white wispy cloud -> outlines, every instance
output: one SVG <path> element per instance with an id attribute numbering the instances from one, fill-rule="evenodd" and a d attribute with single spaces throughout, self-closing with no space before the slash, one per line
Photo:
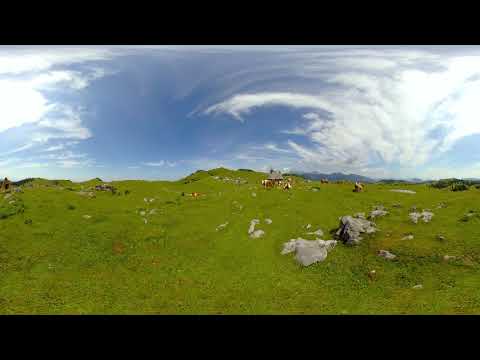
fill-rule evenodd
<path id="1" fill-rule="evenodd" d="M 145 166 L 156 167 L 161 167 L 165 165 L 165 161 L 163 160 L 156 162 L 142 162 L 141 164 Z"/>
<path id="2" fill-rule="evenodd" d="M 288 93 L 257 93 L 255 94 L 242 94 L 236 95 L 225 101 L 212 106 L 206 109 L 204 113 L 206 114 L 226 112 L 233 116 L 238 120 L 243 121 L 242 114 L 247 114 L 254 108 L 265 106 L 288 106 L 298 108 L 324 109 L 328 108 L 328 104 L 320 98 L 318 97 L 306 94 Z"/>
<path id="3" fill-rule="evenodd" d="M 308 57 L 292 54 L 292 59 L 299 58 L 295 66 L 300 75 L 317 80 L 323 84 L 322 90 L 318 92 L 297 92 L 290 90 L 286 92 L 251 92 L 236 94 L 203 110 L 205 114 L 225 113 L 242 122 L 251 112 L 260 107 L 283 106 L 305 111 L 293 129 L 278 129 L 283 134 L 303 135 L 305 140 L 301 142 L 290 140 L 287 145 L 306 163 L 329 166 L 336 164 L 340 167 L 355 169 L 373 169 L 371 165 L 380 162 L 384 164 L 397 164 L 402 167 L 412 167 L 424 164 L 436 156 L 449 150 L 459 140 L 467 136 L 480 133 L 480 123 L 476 118 L 476 105 L 480 91 L 480 55 L 437 54 L 419 50 L 395 51 L 363 50 L 350 49 L 346 51 L 337 50 Z"/>

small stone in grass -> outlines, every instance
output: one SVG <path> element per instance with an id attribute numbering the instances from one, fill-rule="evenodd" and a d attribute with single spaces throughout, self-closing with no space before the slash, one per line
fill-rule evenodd
<path id="1" fill-rule="evenodd" d="M 393 254 L 386 250 L 379 250 L 378 255 L 388 260 L 392 260 L 396 258 L 396 255 Z"/>
<path id="2" fill-rule="evenodd" d="M 412 289 L 418 290 L 419 289 L 423 289 L 423 285 L 421 284 L 420 284 L 413 286 Z"/>

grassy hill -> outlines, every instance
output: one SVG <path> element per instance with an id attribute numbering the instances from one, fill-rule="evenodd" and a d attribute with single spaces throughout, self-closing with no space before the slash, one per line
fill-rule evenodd
<path id="1" fill-rule="evenodd" d="M 120 314 L 124 313 L 163 314 L 472 314 L 480 312 L 480 191 L 474 187 L 457 192 L 425 185 L 368 184 L 364 193 L 352 193 L 352 184 L 321 184 L 296 177 L 293 191 L 264 190 L 259 183 L 266 174 L 246 170 L 236 171 L 221 168 L 207 171 L 199 171 L 179 181 L 121 181 L 112 183 L 119 191 L 114 195 L 109 192 L 95 192 L 95 197 L 84 196 L 85 190 L 101 182 L 99 178 L 85 183 L 57 182 L 39 179 L 22 184 L 23 193 L 14 193 L 7 199 L 0 196 L 0 233 L 0 314 Z M 315 239 L 306 233 L 305 226 L 311 224 L 313 230 L 323 229 L 325 241 L 331 238 L 330 232 L 338 226 L 340 216 L 369 211 L 378 204 L 384 205 L 390 214 L 376 220 L 380 232 L 367 238 L 356 248 L 338 244 L 323 262 L 304 268 L 297 263 L 292 255 L 280 255 L 283 243 L 293 238 Z M 431 209 L 435 214 L 431 223 L 412 224 L 407 216 L 412 206 Z M 266 232 L 264 237 L 251 240 L 246 231 L 252 219 L 260 219 L 258 227 Z M 381 248 L 398 255 L 394 261 L 388 261 L 376 255 Z M 413 189 L 417 194 L 395 193 L 390 189 Z M 183 195 L 195 191 L 203 194 L 198 199 Z M 371 280 L 367 274 L 376 269 L 377 279 Z M 408 233 L 414 234 L 414 240 L 401 240 Z M 444 261 L 444 255 L 457 256 L 454 260 Z M 424 289 L 411 289 L 416 284 L 422 284 Z M 218 225 L 228 223 L 225 228 L 217 231 Z M 265 224 L 266 217 L 272 219 L 272 225 Z"/>

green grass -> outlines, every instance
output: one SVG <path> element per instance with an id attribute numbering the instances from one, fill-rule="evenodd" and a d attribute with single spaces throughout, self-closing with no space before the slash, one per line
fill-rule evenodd
<path id="1" fill-rule="evenodd" d="M 12 205 L 0 195 L 0 214 L 7 214 L 0 222 L 0 314 L 328 314 L 474 314 L 480 312 L 480 216 L 465 217 L 471 210 L 480 213 L 480 191 L 472 187 L 468 191 L 453 192 L 448 189 L 436 189 L 426 185 L 367 185 L 365 193 L 352 193 L 352 184 L 333 184 L 307 183 L 297 178 L 293 191 L 265 190 L 259 184 L 264 175 L 254 172 L 216 169 L 194 174 L 186 181 L 168 182 L 127 181 L 113 183 L 120 195 L 99 191 L 93 199 L 77 194 L 80 189 L 95 185 L 97 180 L 86 183 L 66 183 L 63 189 L 47 181 L 36 180 L 21 193 L 12 195 L 18 200 Z M 304 226 L 309 223 L 325 232 L 325 239 L 331 238 L 328 232 L 338 227 L 339 216 L 370 211 L 377 204 L 385 205 L 391 214 L 376 221 L 380 232 L 364 240 L 357 248 L 339 245 L 331 251 L 325 261 L 306 268 L 299 267 L 292 255 L 281 255 L 282 244 L 292 238 L 306 237 Z M 435 214 L 431 223 L 412 224 L 407 217 L 411 206 L 431 209 Z M 258 227 L 267 233 L 262 239 L 250 239 L 246 233 L 252 218 L 262 220 Z M 396 261 L 386 261 L 375 254 L 381 248 L 397 254 Z M 214 176 L 245 179 L 248 183 L 239 185 L 214 179 Z M 390 192 L 392 188 L 414 189 L 415 195 Z M 145 224 L 138 212 L 156 209 Z M 206 195 L 197 199 L 182 194 L 194 191 Z M 375 268 L 378 278 L 370 280 L 367 273 Z M 414 234 L 414 240 L 400 240 L 408 233 Z M 456 260 L 444 261 L 443 255 L 457 256 Z M 216 231 L 216 226 L 228 222 L 226 229 Z M 423 290 L 411 289 L 415 284 L 423 284 Z M 264 224 L 265 217 L 274 220 L 271 225 Z M 446 237 L 445 241 L 436 240 L 438 233 Z M 447 207 L 436 209 L 440 202 L 446 203 Z M 143 198 L 155 198 L 154 202 L 146 203 Z"/>

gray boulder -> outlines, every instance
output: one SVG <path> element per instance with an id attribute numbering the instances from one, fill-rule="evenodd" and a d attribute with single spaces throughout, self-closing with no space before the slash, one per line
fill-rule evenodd
<path id="1" fill-rule="evenodd" d="M 258 229 L 258 230 L 253 231 L 250 235 L 251 238 L 258 238 L 262 237 L 265 233 L 263 230 Z"/>
<path id="2" fill-rule="evenodd" d="M 340 225 L 336 233 L 336 237 L 344 243 L 348 245 L 355 245 L 359 243 L 362 239 L 361 234 L 371 234 L 377 231 L 376 227 L 374 223 L 368 220 L 360 218 L 355 218 L 351 216 L 344 216 L 340 218 Z"/>
<path id="3" fill-rule="evenodd" d="M 317 240 L 311 241 L 300 238 L 296 239 L 292 239 L 288 242 L 284 243 L 284 247 L 281 253 L 286 254 L 293 252 L 297 253 L 295 257 L 300 264 L 304 266 L 308 266 L 312 264 L 317 262 L 321 262 L 325 260 L 329 251 L 335 247 L 338 241 L 332 240 Z"/>
<path id="4" fill-rule="evenodd" d="M 272 224 L 272 220 L 268 218 L 264 220 L 266 224 Z"/>
<path id="5" fill-rule="evenodd" d="M 326 249 L 322 247 L 314 247 L 306 246 L 304 247 L 297 247 L 295 259 L 303 266 L 308 266 L 313 264 L 317 262 L 321 262 L 325 260 L 328 254 Z"/>

